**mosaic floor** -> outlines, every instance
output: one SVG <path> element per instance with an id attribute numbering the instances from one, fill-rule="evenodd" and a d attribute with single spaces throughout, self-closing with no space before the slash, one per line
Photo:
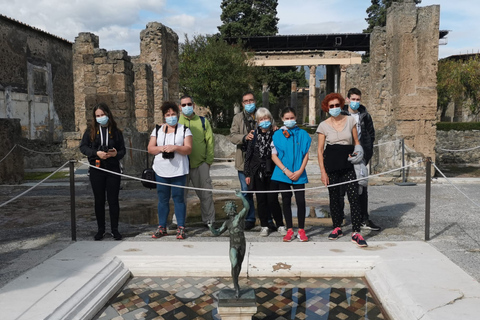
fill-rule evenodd
<path id="1" fill-rule="evenodd" d="M 239 281 L 242 288 L 249 287 L 255 289 L 257 306 L 257 313 L 251 319 L 303 319 L 339 319 L 343 320 L 368 319 L 385 319 L 362 278 L 246 278 Z M 192 277 L 178 278 L 134 277 L 128 282 L 123 290 L 95 319 L 100 320 L 123 320 L 156 319 L 177 320 L 222 319 L 217 313 L 217 292 L 231 284 L 231 278 L 196 278 Z"/>

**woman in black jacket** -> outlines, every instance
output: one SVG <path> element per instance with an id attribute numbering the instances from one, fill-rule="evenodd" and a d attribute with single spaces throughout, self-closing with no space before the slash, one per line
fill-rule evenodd
<path id="1" fill-rule="evenodd" d="M 90 164 L 110 171 L 120 173 L 121 169 L 119 160 L 123 158 L 126 152 L 122 132 L 118 128 L 113 116 L 108 106 L 103 102 L 93 108 L 93 118 L 84 134 L 80 145 L 80 149 L 83 154 L 87 156 Z M 98 229 L 97 233 L 94 237 L 95 241 L 103 239 L 105 232 L 105 197 L 108 201 L 111 227 L 111 232 L 115 240 L 122 240 L 122 235 L 118 232 L 119 212 L 119 195 L 121 176 L 102 171 L 91 167 L 89 171 L 89 175 L 95 201 L 95 212 Z"/>

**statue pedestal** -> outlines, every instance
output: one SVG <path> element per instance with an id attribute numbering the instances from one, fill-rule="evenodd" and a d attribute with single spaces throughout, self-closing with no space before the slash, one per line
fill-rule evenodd
<path id="1" fill-rule="evenodd" d="M 257 312 L 256 298 L 254 289 L 245 289 L 240 291 L 240 295 L 239 299 L 235 298 L 235 291 L 232 289 L 221 289 L 218 295 L 218 313 L 221 317 L 222 320 L 251 320 L 253 315 Z"/>

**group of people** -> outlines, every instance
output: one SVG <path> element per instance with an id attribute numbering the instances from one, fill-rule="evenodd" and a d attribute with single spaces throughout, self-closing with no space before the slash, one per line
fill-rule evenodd
<path id="1" fill-rule="evenodd" d="M 249 230 L 255 227 L 256 219 L 253 192 L 257 201 L 257 211 L 261 227 L 259 236 L 267 236 L 271 232 L 278 231 L 283 237 L 283 241 L 289 242 L 296 238 L 303 242 L 308 241 L 305 229 L 306 206 L 305 201 L 305 186 L 308 182 L 306 167 L 309 157 L 311 138 L 307 132 L 297 126 L 295 109 L 288 107 L 281 111 L 282 125 L 277 125 L 270 111 L 265 108 L 257 108 L 254 93 L 248 92 L 242 96 L 243 110 L 234 116 L 230 132 L 229 140 L 236 145 L 235 164 L 242 191 L 254 191 L 243 194 L 248 204 L 244 229 Z M 191 183 L 194 187 L 209 190 L 195 190 L 200 200 L 202 220 L 207 228 L 215 222 L 215 211 L 213 203 L 210 169 L 214 156 L 214 141 L 212 128 L 208 120 L 195 114 L 195 104 L 191 96 L 182 96 L 179 105 L 172 102 L 163 102 L 161 109 L 165 123 L 152 131 L 148 146 L 148 153 L 154 155 L 153 169 L 157 183 L 159 225 L 151 237 L 158 238 L 167 235 L 167 219 L 169 215 L 169 199 L 173 198 L 177 229 L 177 239 L 185 239 L 186 201 L 187 186 Z M 354 181 L 359 178 L 368 176 L 366 166 L 372 157 L 375 132 L 372 119 L 365 106 L 361 105 L 361 91 L 353 87 L 348 92 L 346 101 L 339 93 L 330 93 L 322 102 L 322 110 L 330 116 L 318 126 L 318 158 L 322 183 L 328 187 L 333 228 L 327 239 L 336 240 L 343 235 L 342 226 L 344 218 L 344 198 L 346 193 L 350 204 L 352 228 L 352 241 L 363 248 L 368 245 L 360 233 L 361 229 L 380 230 L 368 217 L 368 197 L 366 180 Z M 106 104 L 98 104 L 93 111 L 93 118 L 82 139 L 80 149 L 88 158 L 91 165 L 116 172 L 121 172 L 119 160 L 126 154 L 122 133 L 117 127 L 111 112 Z M 99 230 L 93 239 L 101 240 L 105 233 L 105 193 L 109 205 L 111 229 L 114 240 L 123 239 L 118 229 L 120 176 L 111 174 L 107 171 L 91 169 L 89 174 L 95 198 L 95 212 Z M 295 196 L 297 208 L 298 230 L 294 232 L 292 218 L 292 192 Z M 279 202 L 278 193 L 281 193 L 282 207 Z"/>

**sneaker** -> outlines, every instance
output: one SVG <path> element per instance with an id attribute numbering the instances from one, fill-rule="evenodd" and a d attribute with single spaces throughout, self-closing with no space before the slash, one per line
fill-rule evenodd
<path id="1" fill-rule="evenodd" d="M 270 232 L 274 232 L 277 231 L 277 228 L 275 224 L 276 223 L 270 222 L 269 221 L 268 228 Z"/>
<path id="2" fill-rule="evenodd" d="M 269 227 L 262 227 L 259 235 L 262 237 L 265 237 L 269 235 Z"/>
<path id="3" fill-rule="evenodd" d="M 118 230 L 112 230 L 112 232 L 111 232 L 114 239 L 116 240 L 120 240 L 122 239 L 122 235 L 120 234 Z"/>
<path id="4" fill-rule="evenodd" d="M 152 236 L 152 238 L 160 238 L 167 235 L 167 233 L 165 229 L 161 226 L 159 226 Z"/>
<path id="5" fill-rule="evenodd" d="M 380 231 L 381 229 L 381 227 L 376 225 L 370 220 L 366 220 L 361 226 L 362 229 L 365 229 L 375 231 Z"/>
<path id="6" fill-rule="evenodd" d="M 185 239 L 186 237 L 185 228 L 183 227 L 179 227 L 178 226 L 177 231 L 176 239 Z"/>
<path id="7" fill-rule="evenodd" d="M 366 247 L 368 246 L 367 243 L 361 235 L 362 234 L 357 233 L 353 233 L 352 236 L 352 242 L 356 243 L 359 247 Z"/>
<path id="8" fill-rule="evenodd" d="M 277 230 L 282 236 L 285 236 L 287 234 L 287 230 L 285 226 L 279 226 Z"/>
<path id="9" fill-rule="evenodd" d="M 335 240 L 343 236 L 343 233 L 340 227 L 336 227 L 328 237 L 329 240 Z"/>
<path id="10" fill-rule="evenodd" d="M 245 221 L 245 225 L 244 230 L 250 230 L 254 228 L 255 226 L 255 222 L 251 221 Z"/>
<path id="11" fill-rule="evenodd" d="M 291 242 L 293 238 L 295 235 L 293 229 L 288 229 L 288 230 L 286 234 L 283 238 L 283 242 Z"/>
<path id="12" fill-rule="evenodd" d="M 104 237 L 105 231 L 103 230 L 99 231 L 98 231 L 94 237 L 94 240 L 97 241 L 102 240 Z"/>
<path id="13" fill-rule="evenodd" d="M 308 241 L 308 237 L 306 236 L 305 231 L 304 229 L 299 229 L 298 232 L 297 236 L 300 241 L 302 242 L 306 242 Z"/>

